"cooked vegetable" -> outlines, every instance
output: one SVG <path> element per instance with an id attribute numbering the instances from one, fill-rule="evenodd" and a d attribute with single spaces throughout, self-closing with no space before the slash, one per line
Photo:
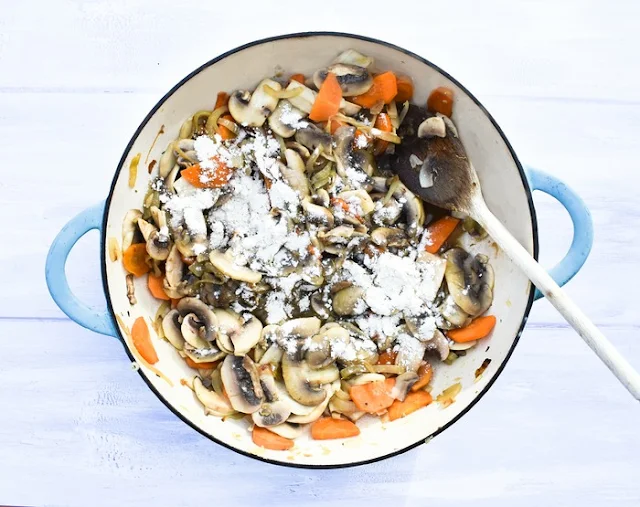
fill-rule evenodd
<path id="1" fill-rule="evenodd" d="M 185 361 L 189 367 L 196 369 L 213 369 L 217 366 L 218 362 L 217 361 L 211 362 L 200 362 L 200 363 L 193 361 L 189 356 L 185 356 Z"/>
<path id="2" fill-rule="evenodd" d="M 335 419 L 330 417 L 326 417 L 318 420 L 311 425 L 311 435 L 313 439 L 318 440 L 340 439 L 353 437 L 360 435 L 360 430 L 353 422 L 343 419 Z"/>
<path id="3" fill-rule="evenodd" d="M 222 91 L 218 93 L 216 101 L 213 109 L 215 110 L 222 107 L 227 106 L 229 101 L 229 94 L 225 92 Z"/>
<path id="4" fill-rule="evenodd" d="M 327 121 L 333 116 L 337 114 L 340 108 L 340 103 L 342 99 L 342 91 L 334 73 L 328 73 L 326 78 L 320 88 L 308 118 L 314 121 Z"/>
<path id="5" fill-rule="evenodd" d="M 491 315 L 487 316 L 479 317 L 466 327 L 447 331 L 447 336 L 452 340 L 456 342 L 462 343 L 480 339 L 489 335 L 494 328 L 496 323 L 496 317 Z"/>
<path id="6" fill-rule="evenodd" d="M 437 253 L 459 224 L 460 220 L 451 216 L 445 216 L 426 227 L 428 239 L 425 249 L 428 252 L 433 254 Z"/>
<path id="7" fill-rule="evenodd" d="M 374 126 L 378 129 L 383 132 L 392 132 L 393 128 L 391 120 L 388 114 L 384 113 L 380 113 L 377 117 Z M 389 142 L 381 139 L 377 139 L 374 144 L 374 155 L 379 155 L 383 154 L 386 150 L 389 144 Z"/>
<path id="8" fill-rule="evenodd" d="M 450 405 L 455 402 L 456 396 L 462 391 L 462 387 L 459 381 L 444 390 L 441 394 L 436 397 L 436 401 L 444 408 L 448 407 Z"/>
<path id="9" fill-rule="evenodd" d="M 156 276 L 149 272 L 148 279 L 148 287 L 151 293 L 156 299 L 165 300 L 171 300 L 164 290 L 163 286 L 164 280 L 164 276 Z"/>
<path id="10" fill-rule="evenodd" d="M 395 102 L 403 102 L 411 100 L 413 98 L 414 90 L 414 86 L 412 78 L 408 76 L 404 75 L 396 75 L 397 89 L 397 94 L 395 97 Z"/>
<path id="11" fill-rule="evenodd" d="M 123 253 L 123 266 L 127 271 L 135 276 L 141 276 L 149 272 L 151 268 L 147 262 L 148 256 L 145 243 L 137 243 L 129 246 Z"/>
<path id="12" fill-rule="evenodd" d="M 388 71 L 388 72 L 374 76 L 371 88 L 364 94 L 353 97 L 351 100 L 356 104 L 369 109 L 375 106 L 380 101 L 386 104 L 392 101 L 398 92 L 396 77 L 392 72 Z"/>
<path id="13" fill-rule="evenodd" d="M 428 110 L 434 112 L 442 114 L 450 118 L 452 114 L 454 96 L 452 90 L 446 87 L 439 87 L 432 91 L 428 98 L 427 105 Z"/>
<path id="14" fill-rule="evenodd" d="M 359 410 L 370 413 L 378 413 L 386 409 L 393 403 L 394 399 L 390 394 L 396 379 L 390 378 L 384 381 L 378 382 L 372 382 L 361 385 L 353 386 L 350 391 L 351 397 Z"/>
<path id="15" fill-rule="evenodd" d="M 143 317 L 138 317 L 135 321 L 131 329 L 131 334 L 133 345 L 145 361 L 152 365 L 158 362 L 158 357 L 150 338 L 149 330 L 145 320 Z"/>
<path id="16" fill-rule="evenodd" d="M 411 391 L 415 392 L 420 390 L 427 386 L 431 380 L 433 373 L 430 363 L 425 362 L 419 367 L 418 372 L 419 377 L 418 381 L 411 387 Z"/>
<path id="17" fill-rule="evenodd" d="M 299 73 L 291 75 L 290 80 L 291 81 L 296 81 L 302 84 L 304 84 L 305 80 L 305 76 L 302 74 Z"/>
<path id="18" fill-rule="evenodd" d="M 233 118 L 230 114 L 222 115 L 218 121 L 218 133 L 223 140 L 233 139 L 236 135 L 232 129 L 227 128 L 231 126 L 228 122 L 233 122 Z"/>
<path id="19" fill-rule="evenodd" d="M 395 400 L 389 408 L 388 411 L 389 420 L 392 421 L 406 416 L 425 406 L 429 405 L 433 400 L 431 394 L 425 391 L 417 391 L 415 392 L 411 392 L 406 396 L 405 401 Z"/>
<path id="20" fill-rule="evenodd" d="M 211 169 L 202 169 L 199 164 L 195 164 L 186 169 L 181 172 L 181 176 L 192 185 L 199 188 L 218 188 L 224 186 L 229 180 L 234 171 L 218 158 L 214 157 L 215 168 Z"/>
<path id="21" fill-rule="evenodd" d="M 252 439 L 255 444 L 266 449 L 275 450 L 290 450 L 294 445 L 293 440 L 288 439 L 259 426 L 254 426 L 252 433 Z"/>
<path id="22" fill-rule="evenodd" d="M 394 365 L 397 357 L 397 353 L 392 350 L 388 349 L 380 353 L 377 364 L 380 365 Z"/>

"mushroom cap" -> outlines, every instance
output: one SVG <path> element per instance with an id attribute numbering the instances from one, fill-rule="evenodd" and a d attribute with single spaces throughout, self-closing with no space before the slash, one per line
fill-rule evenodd
<path id="1" fill-rule="evenodd" d="M 378 246 L 399 247 L 403 247 L 408 245 L 408 239 L 404 230 L 399 228 L 383 227 L 378 227 L 372 231 L 371 236 L 372 241 Z"/>
<path id="2" fill-rule="evenodd" d="M 238 356 L 228 355 L 223 362 L 221 370 L 221 376 L 223 385 L 233 408 L 238 411 L 243 413 L 250 414 L 259 410 L 264 400 L 264 396 L 259 377 L 258 371 L 256 366 L 249 356 L 240 357 Z"/>
<path id="3" fill-rule="evenodd" d="M 175 308 L 166 314 L 162 321 L 162 329 L 167 340 L 178 350 L 182 350 L 184 346 L 185 341 L 182 335 L 180 320 L 180 313 Z"/>
<path id="4" fill-rule="evenodd" d="M 364 294 L 364 290 L 357 286 L 352 286 L 343 289 L 334 294 L 332 300 L 332 308 L 335 313 L 341 316 L 350 316 L 361 315 L 368 307 L 363 298 Z"/>
<path id="5" fill-rule="evenodd" d="M 423 138 L 433 136 L 444 138 L 446 135 L 446 125 L 442 117 L 437 116 L 433 116 L 425 119 L 419 126 L 418 129 L 417 134 L 419 138 Z"/>
<path id="6" fill-rule="evenodd" d="M 493 300 L 493 292 L 494 276 L 492 268 L 487 264 L 481 256 L 474 256 L 459 248 L 454 248 L 447 251 L 444 255 L 447 261 L 445 272 L 445 277 L 450 295 L 458 306 L 465 312 L 473 317 L 482 314 L 490 307 Z"/>
<path id="7" fill-rule="evenodd" d="M 397 376 L 394 386 L 391 391 L 390 396 L 401 401 L 404 401 L 411 387 L 418 381 L 419 377 L 417 373 L 413 371 L 408 371 L 404 373 Z"/>
<path id="8" fill-rule="evenodd" d="M 236 264 L 230 255 L 215 250 L 210 252 L 209 259 L 212 265 L 222 273 L 232 279 L 249 283 L 259 283 L 263 275 L 246 267 Z"/>
<path id="9" fill-rule="evenodd" d="M 316 87 L 320 89 L 328 74 L 333 73 L 336 77 L 342 91 L 342 95 L 346 97 L 360 95 L 367 92 L 373 84 L 373 78 L 370 72 L 364 67 L 343 63 L 335 63 L 325 69 L 318 70 L 313 76 L 313 80 Z"/>
<path id="10" fill-rule="evenodd" d="M 295 107 L 285 98 L 278 103 L 278 105 L 268 119 L 269 127 L 277 134 L 286 139 L 292 137 L 296 132 L 298 123 L 306 116 L 306 113 Z"/>
<path id="11" fill-rule="evenodd" d="M 325 395 L 325 399 L 311 410 L 307 415 L 298 415 L 294 413 L 289 417 L 287 422 L 299 424 L 304 424 L 313 422 L 321 417 L 326 409 L 334 393 L 340 386 L 340 382 L 336 381 L 335 383 L 325 385 L 323 388 Z"/>
<path id="12" fill-rule="evenodd" d="M 192 381 L 192 384 L 195 394 L 198 399 L 205 407 L 207 414 L 215 415 L 222 417 L 230 415 L 235 411 L 224 398 L 213 391 L 208 389 L 204 386 L 200 377 L 195 376 Z"/>
<path id="13" fill-rule="evenodd" d="M 165 279 L 163 288 L 169 297 L 173 297 L 177 299 L 181 298 L 183 294 L 180 289 L 184 272 L 184 264 L 181 257 L 180 252 L 176 245 L 173 245 L 165 263 Z"/>
<path id="14" fill-rule="evenodd" d="M 189 314 L 194 314 L 201 326 L 202 337 L 208 342 L 213 342 L 216 338 L 218 322 L 216 316 L 210 307 L 197 298 L 191 297 L 185 297 L 180 300 L 176 308 L 183 317 Z"/>
<path id="15" fill-rule="evenodd" d="M 127 250 L 134 240 L 135 234 L 138 229 L 138 221 L 142 216 L 142 212 L 137 209 L 132 209 L 128 211 L 123 220 L 122 229 L 122 251 Z"/>
<path id="16" fill-rule="evenodd" d="M 275 426 L 270 427 L 269 430 L 274 433 L 285 438 L 292 439 L 292 440 L 297 438 L 303 434 L 307 426 L 287 422 L 282 424 Z"/>
<path id="17" fill-rule="evenodd" d="M 229 335 L 234 347 L 234 354 L 240 356 L 244 355 L 250 351 L 260 340 L 263 326 L 260 320 L 250 314 L 249 318 L 243 325 L 239 332 Z"/>
<path id="18" fill-rule="evenodd" d="M 433 339 L 426 343 L 429 350 L 436 350 L 438 353 L 441 360 L 444 361 L 448 357 L 450 349 L 449 345 L 449 341 L 440 330 L 436 330 Z"/>
<path id="19" fill-rule="evenodd" d="M 255 424 L 262 427 L 267 427 L 276 426 L 285 422 L 291 414 L 291 410 L 286 400 L 280 400 L 278 391 L 272 370 L 270 365 L 264 365 L 259 368 L 259 375 L 261 386 L 263 390 L 265 401 L 261 406 L 260 409 L 252 414 L 252 418 Z"/>
<path id="20" fill-rule="evenodd" d="M 266 119 L 276 108 L 278 104 L 278 99 L 272 96 L 264 90 L 266 85 L 278 91 L 282 89 L 281 85 L 277 82 L 271 79 L 264 79 L 258 85 L 253 93 L 246 90 L 236 90 L 230 96 L 228 105 L 230 113 L 236 122 L 244 126 L 261 127 L 264 123 Z"/>
<path id="21" fill-rule="evenodd" d="M 295 140 L 313 152 L 320 145 L 324 153 L 330 153 L 332 149 L 332 144 L 333 140 L 331 134 L 323 130 L 311 123 L 307 124 L 309 125 L 299 128 L 295 134 Z"/>
<path id="22" fill-rule="evenodd" d="M 403 203 L 403 210 L 407 223 L 407 232 L 413 236 L 423 227 L 425 216 L 423 201 L 410 191 L 407 187 L 402 184 L 398 184 L 396 189 L 393 194 L 393 195 L 398 201 Z"/>
<path id="23" fill-rule="evenodd" d="M 203 338 L 204 332 L 200 330 L 204 327 L 195 314 L 189 313 L 183 317 L 181 328 L 182 335 L 185 341 L 195 349 L 208 349 L 211 343 Z"/>
<path id="24" fill-rule="evenodd" d="M 287 391 L 294 400 L 303 405 L 310 406 L 316 406 L 323 402 L 327 396 L 327 392 L 319 386 L 311 384 L 308 379 L 308 375 L 311 370 L 308 364 L 304 361 L 298 360 L 286 353 L 282 359 L 282 372 L 283 378 Z"/>

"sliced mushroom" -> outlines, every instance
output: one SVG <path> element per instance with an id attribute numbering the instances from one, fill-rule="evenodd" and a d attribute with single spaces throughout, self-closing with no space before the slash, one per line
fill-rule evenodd
<path id="1" fill-rule="evenodd" d="M 292 80 L 287 87 L 287 90 L 293 90 L 302 89 L 302 92 L 296 96 L 288 99 L 294 106 L 308 114 L 310 113 L 316 99 L 317 93 L 304 85 L 294 80 Z M 360 111 L 361 107 L 355 104 L 342 99 L 340 103 L 340 111 L 349 116 L 353 116 Z"/>
<path id="2" fill-rule="evenodd" d="M 200 330 L 203 326 L 195 314 L 191 313 L 184 316 L 181 325 L 181 332 L 185 341 L 195 349 L 204 349 L 209 347 L 209 342 L 200 336 Z"/>
<path id="3" fill-rule="evenodd" d="M 363 298 L 364 294 L 364 290 L 361 287 L 353 286 L 341 290 L 333 295 L 332 302 L 333 311 L 340 316 L 352 316 L 361 315 L 368 307 Z"/>
<path id="4" fill-rule="evenodd" d="M 203 384 L 201 378 L 195 376 L 192 381 L 194 392 L 199 401 L 204 405 L 207 415 L 215 415 L 221 417 L 230 415 L 235 411 L 232 407 L 224 398 L 213 391 L 206 388 Z"/>
<path id="5" fill-rule="evenodd" d="M 242 321 L 240 316 L 231 310 L 225 309 L 217 308 L 213 310 L 217 320 L 218 330 L 218 334 L 216 342 L 222 350 L 229 354 L 234 354 L 234 346 L 231 337 L 240 333 L 242 329 Z"/>
<path id="6" fill-rule="evenodd" d="M 297 129 L 301 126 L 301 121 L 306 115 L 303 111 L 293 106 L 289 100 L 283 99 L 278 104 L 273 113 L 269 116 L 268 121 L 270 128 L 277 134 L 286 139 L 295 135 Z"/>
<path id="7" fill-rule="evenodd" d="M 286 400 L 280 400 L 278 396 L 278 392 L 272 370 L 268 364 L 259 368 L 259 377 L 261 386 L 264 394 L 265 402 L 260 406 L 259 410 L 252 413 L 252 419 L 257 426 L 264 427 L 273 427 L 284 423 L 292 413 Z"/>
<path id="8" fill-rule="evenodd" d="M 372 220 L 375 224 L 384 225 L 392 225 L 399 219 L 403 211 L 403 207 L 395 198 L 391 197 L 385 204 L 382 200 L 375 202 L 375 208 L 372 216 Z"/>
<path id="9" fill-rule="evenodd" d="M 214 362 L 219 360 L 223 358 L 226 354 L 225 352 L 220 350 L 212 344 L 208 344 L 208 348 L 192 349 L 187 346 L 184 347 L 184 352 L 193 362 L 198 363 Z"/>
<path id="10" fill-rule="evenodd" d="M 417 382 L 419 378 L 418 374 L 413 371 L 408 371 L 402 374 L 401 374 L 396 377 L 394 386 L 391 391 L 390 396 L 401 401 L 404 401 L 409 391 L 413 385 Z"/>
<path id="11" fill-rule="evenodd" d="M 349 342 L 350 338 L 349 331 L 335 323 L 329 323 L 322 327 L 317 334 L 312 337 L 307 345 L 305 358 L 310 367 L 314 369 L 326 367 L 333 362 L 331 351 L 332 344 L 345 344 Z"/>
<path id="12" fill-rule="evenodd" d="M 218 320 L 211 308 L 197 298 L 187 297 L 180 300 L 176 308 L 180 314 L 184 317 L 190 314 L 193 314 L 198 324 L 198 335 L 209 343 L 215 341 L 217 333 Z"/>
<path id="13" fill-rule="evenodd" d="M 363 416 L 366 412 L 359 411 L 353 401 L 342 399 L 335 394 L 331 399 L 329 403 L 329 408 L 330 412 L 335 413 L 341 414 L 345 416 L 354 422 Z"/>
<path id="14" fill-rule="evenodd" d="M 330 205 L 330 197 L 328 193 L 325 189 L 320 188 L 316 192 L 312 198 L 312 202 L 320 206 L 327 207 Z"/>
<path id="15" fill-rule="evenodd" d="M 338 367 L 334 365 L 331 365 L 326 367 L 318 369 L 308 369 L 306 376 L 306 380 L 312 385 L 320 385 L 327 384 L 331 383 L 340 378 L 340 373 Z"/>
<path id="16" fill-rule="evenodd" d="M 232 279 L 242 281 L 249 283 L 258 283 L 262 278 L 261 274 L 244 266 L 241 266 L 235 263 L 233 257 L 229 254 L 214 250 L 215 251 L 210 252 L 209 259 L 212 265 L 222 273 Z"/>
<path id="17" fill-rule="evenodd" d="M 304 159 L 308 159 L 311 155 L 310 151 L 304 146 L 297 142 L 293 141 L 290 141 L 286 143 L 286 147 L 287 149 L 291 149 L 295 151 Z"/>
<path id="18" fill-rule="evenodd" d="M 427 344 L 428 350 L 436 350 L 438 353 L 441 360 L 444 361 L 448 357 L 450 349 L 449 346 L 449 341 L 440 330 L 436 330 L 432 339 Z"/>
<path id="19" fill-rule="evenodd" d="M 308 125 L 298 129 L 295 134 L 296 141 L 312 151 L 316 149 L 319 145 L 324 153 L 330 153 L 332 149 L 332 135 L 311 123 L 308 124 Z"/>
<path id="20" fill-rule="evenodd" d="M 312 406 L 307 406 L 299 403 L 292 398 L 288 392 L 283 382 L 277 381 L 276 383 L 276 387 L 278 394 L 278 399 L 283 400 L 287 402 L 290 410 L 293 415 L 301 415 L 305 416 L 310 414 L 316 408 Z"/>
<path id="21" fill-rule="evenodd" d="M 314 74 L 313 79 L 315 86 L 319 89 L 329 73 L 333 73 L 336 77 L 342 91 L 342 95 L 346 97 L 360 95 L 367 92 L 373 84 L 373 78 L 370 72 L 364 67 L 343 63 L 335 63 L 327 68 L 319 70 Z"/>
<path id="22" fill-rule="evenodd" d="M 184 267 L 181 255 L 176 245 L 174 245 L 171 249 L 165 263 L 165 278 L 163 283 L 163 287 L 168 296 L 175 299 L 180 299 L 183 295 L 181 289 Z"/>
<path id="23" fill-rule="evenodd" d="M 308 221 L 313 224 L 327 225 L 329 227 L 333 227 L 334 223 L 334 216 L 328 209 L 312 203 L 310 198 L 306 198 L 302 200 L 302 207 L 305 212 Z"/>
<path id="24" fill-rule="evenodd" d="M 263 125 L 266 119 L 276 108 L 278 103 L 278 99 L 272 96 L 265 91 L 265 86 L 268 86 L 278 91 L 282 89 L 281 85 L 275 81 L 270 79 L 265 79 L 259 83 L 253 94 L 246 90 L 237 90 L 230 96 L 228 105 L 230 113 L 236 122 L 244 126 L 259 127 Z"/>
<path id="25" fill-rule="evenodd" d="M 429 265 L 429 271 L 431 275 L 428 285 L 425 283 L 421 288 L 422 297 L 423 297 L 425 301 L 433 302 L 441 288 L 444 278 L 447 261 L 439 255 L 429 253 L 425 250 L 421 250 L 417 257 L 417 262 Z"/>
<path id="26" fill-rule="evenodd" d="M 251 414 L 259 410 L 264 400 L 264 394 L 260 382 L 258 371 L 256 366 L 249 356 L 240 357 L 238 356 L 228 355 L 223 362 L 221 370 L 221 376 L 224 387 L 233 408 L 241 413 Z"/>
<path id="27" fill-rule="evenodd" d="M 142 218 L 138 218 L 138 225 L 146 242 L 146 250 L 150 257 L 156 260 L 166 260 L 169 255 L 171 246 L 168 234 L 160 234 L 157 228 Z"/>
<path id="28" fill-rule="evenodd" d="M 362 210 L 362 215 L 365 216 L 369 214 L 374 211 L 375 207 L 374 203 L 369 194 L 366 190 L 362 189 L 355 189 L 357 190 L 352 190 L 341 192 L 336 197 L 343 199 L 348 203 L 356 203 L 358 207 Z"/>
<path id="29" fill-rule="evenodd" d="M 454 327 L 463 327 L 469 321 L 469 315 L 456 304 L 452 296 L 448 295 L 438 308 L 440 314 L 448 323 Z"/>
<path id="30" fill-rule="evenodd" d="M 295 190 L 301 199 L 308 197 L 310 193 L 308 179 L 305 174 L 304 169 L 304 164 L 298 153 L 293 150 L 286 150 L 285 154 L 287 159 L 287 165 L 280 163 L 278 165 L 281 175 L 289 186 Z M 301 163 L 302 168 L 298 167 Z"/>
<path id="31" fill-rule="evenodd" d="M 123 221 L 122 230 L 122 252 L 126 251 L 130 247 L 134 240 L 135 234 L 138 229 L 138 221 L 142 216 L 142 212 L 137 209 L 132 209 L 127 212 Z"/>
<path id="32" fill-rule="evenodd" d="M 323 391 L 325 398 L 322 402 L 313 408 L 312 411 L 305 415 L 298 415 L 294 414 L 289 417 L 287 422 L 299 424 L 305 424 L 313 422 L 321 417 L 325 411 L 335 390 L 331 383 L 323 387 Z"/>
<path id="33" fill-rule="evenodd" d="M 407 372 L 416 372 L 418 369 L 424 357 L 427 348 L 427 344 L 422 342 L 410 335 L 402 333 L 397 337 L 398 349 L 395 364 L 404 367 Z"/>
<path id="34" fill-rule="evenodd" d="M 474 347 L 477 343 L 477 339 L 472 341 L 466 342 L 462 342 L 462 343 L 450 341 L 449 344 L 449 349 L 455 351 L 464 351 Z"/>
<path id="35" fill-rule="evenodd" d="M 377 245 L 391 247 L 404 247 L 408 245 L 408 239 L 404 230 L 398 228 L 380 227 L 371 232 L 371 240 Z"/>
<path id="36" fill-rule="evenodd" d="M 423 138 L 428 137 L 435 136 L 443 138 L 446 136 L 446 126 L 444 121 L 442 117 L 437 116 L 433 116 L 426 119 L 419 125 L 417 133 L 418 137 Z"/>
<path id="37" fill-rule="evenodd" d="M 387 379 L 384 375 L 377 373 L 364 373 L 364 374 L 357 376 L 350 381 L 350 385 L 362 385 L 374 382 L 383 382 Z"/>
<path id="38" fill-rule="evenodd" d="M 306 426 L 287 422 L 282 424 L 275 426 L 270 427 L 269 430 L 274 433 L 285 438 L 293 440 L 299 437 L 305 432 Z"/>
<path id="39" fill-rule="evenodd" d="M 180 320 L 180 314 L 176 309 L 169 311 L 162 321 L 162 329 L 165 336 L 170 343 L 178 350 L 183 350 L 185 341 L 182 335 Z"/>
<path id="40" fill-rule="evenodd" d="M 272 343 L 260 359 L 259 362 L 260 365 L 267 364 L 279 365 L 283 356 L 283 352 L 281 348 L 276 343 Z"/>
<path id="41" fill-rule="evenodd" d="M 304 361 L 295 358 L 288 354 L 284 354 L 282 361 L 282 373 L 284 382 L 288 392 L 293 399 L 299 403 L 309 406 L 315 406 L 326 400 L 327 393 L 323 388 L 316 384 L 312 384 L 308 379 L 308 375 L 311 370 L 308 364 Z"/>
<path id="42" fill-rule="evenodd" d="M 159 176 L 162 178 L 166 178 L 172 170 L 176 164 L 176 158 L 174 153 L 173 142 L 169 144 L 162 154 L 159 161 Z"/>
<path id="43" fill-rule="evenodd" d="M 287 321 L 280 326 L 280 329 L 283 336 L 292 336 L 305 339 L 317 334 L 320 329 L 321 321 L 315 317 L 308 317 L 304 318 L 300 318 Z"/>
<path id="44" fill-rule="evenodd" d="M 164 184 L 167 191 L 172 193 L 176 191 L 176 186 L 175 188 L 177 178 L 180 171 L 180 167 L 176 163 L 169 173 L 164 179 Z M 181 177 L 179 181 L 184 180 Z"/>
<path id="45" fill-rule="evenodd" d="M 239 333 L 229 335 L 234 347 L 234 354 L 240 356 L 244 355 L 250 351 L 260 340 L 263 327 L 261 321 L 254 316 L 250 314 L 249 318 L 243 325 Z"/>
<path id="46" fill-rule="evenodd" d="M 334 61 L 336 63 L 340 63 L 354 65 L 365 68 L 368 68 L 372 66 L 374 61 L 373 58 L 364 55 L 353 49 L 348 49 L 340 54 Z"/>
<path id="47" fill-rule="evenodd" d="M 444 255 L 447 261 L 445 273 L 445 277 L 450 295 L 458 306 L 465 312 L 473 317 L 482 314 L 491 306 L 493 299 L 494 274 L 491 267 L 481 255 L 474 256 L 459 248 L 454 248 L 447 251 Z"/>
<path id="48" fill-rule="evenodd" d="M 185 168 L 197 162 L 198 158 L 195 149 L 194 139 L 181 139 L 173 144 L 174 151 L 177 157 L 176 162 L 180 167 Z"/>
<path id="49" fill-rule="evenodd" d="M 396 189 L 392 195 L 402 204 L 407 223 L 407 231 L 411 236 L 415 236 L 422 228 L 425 217 L 423 202 L 414 194 L 410 191 L 403 184 L 398 183 Z"/>

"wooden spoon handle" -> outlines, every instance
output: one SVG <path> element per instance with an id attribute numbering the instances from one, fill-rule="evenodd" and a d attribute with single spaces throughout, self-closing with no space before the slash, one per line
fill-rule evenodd
<path id="1" fill-rule="evenodd" d="M 481 225 L 504 252 L 527 276 L 578 333 L 588 345 L 608 367 L 636 400 L 640 400 L 640 375 L 625 358 L 579 308 L 525 249 L 493 214 L 482 199 L 478 198 L 474 200 L 470 215 Z"/>

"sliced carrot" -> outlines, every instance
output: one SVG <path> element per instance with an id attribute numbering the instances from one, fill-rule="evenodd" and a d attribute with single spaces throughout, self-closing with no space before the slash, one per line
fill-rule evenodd
<path id="1" fill-rule="evenodd" d="M 352 386 L 350 390 L 350 395 L 358 410 L 370 413 L 378 413 L 389 407 L 393 403 L 394 399 L 390 394 L 395 382 L 395 378 L 389 378 L 384 381 L 366 383 L 366 384 Z"/>
<path id="2" fill-rule="evenodd" d="M 229 94 L 223 91 L 218 93 L 215 105 L 214 106 L 214 110 L 227 105 L 229 98 Z"/>
<path id="3" fill-rule="evenodd" d="M 290 449 L 294 446 L 294 442 L 291 440 L 274 433 L 265 428 L 254 426 L 252 433 L 252 439 L 255 444 L 261 447 L 272 450 L 286 450 Z"/>
<path id="4" fill-rule="evenodd" d="M 397 87 L 398 91 L 394 101 L 400 102 L 404 102 L 412 99 L 414 92 L 414 87 L 413 82 L 411 77 L 404 75 L 398 75 L 397 78 Z"/>
<path id="5" fill-rule="evenodd" d="M 419 409 L 428 405 L 433 401 L 431 394 L 425 391 L 409 392 L 404 401 L 395 400 L 388 410 L 389 421 L 393 421 L 406 416 L 418 410 Z"/>
<path id="6" fill-rule="evenodd" d="M 184 359 L 188 366 L 195 369 L 211 369 L 215 368 L 218 363 L 216 361 L 212 362 L 206 362 L 198 363 L 192 360 L 190 357 L 186 356 Z"/>
<path id="7" fill-rule="evenodd" d="M 302 84 L 306 83 L 305 82 L 305 78 L 304 74 L 299 73 L 295 73 L 297 74 L 293 74 L 290 78 L 290 81 L 296 81 Z"/>
<path id="8" fill-rule="evenodd" d="M 379 365 L 391 365 L 395 364 L 397 353 L 390 349 L 386 350 L 380 354 L 377 363 Z"/>
<path id="9" fill-rule="evenodd" d="M 322 84 L 312 107 L 309 117 L 312 121 L 320 122 L 321 121 L 326 121 L 333 116 L 338 113 L 340 107 L 340 103 L 342 99 L 342 91 L 335 74 L 330 72 Z"/>
<path id="10" fill-rule="evenodd" d="M 375 122 L 374 127 L 384 132 L 391 132 L 393 128 L 389 115 L 385 113 L 380 113 L 377 117 Z M 385 152 L 390 142 L 379 139 L 376 139 L 374 146 L 374 155 L 378 156 Z"/>
<path id="11" fill-rule="evenodd" d="M 350 211 L 350 207 L 348 203 L 345 199 L 337 197 L 335 197 L 330 199 L 330 203 L 333 207 L 342 209 L 344 212 L 349 213 Z"/>
<path id="12" fill-rule="evenodd" d="M 451 216 L 446 216 L 429 225 L 426 229 L 428 235 L 428 243 L 424 249 L 428 252 L 434 254 L 438 252 L 447 239 L 453 232 L 459 223 L 460 220 Z"/>
<path id="13" fill-rule="evenodd" d="M 174 309 L 176 308 L 180 300 L 179 298 L 177 299 L 171 298 L 171 308 Z"/>
<path id="14" fill-rule="evenodd" d="M 491 315 L 487 316 L 479 317 L 474 320 L 467 327 L 447 331 L 447 336 L 455 342 L 462 343 L 472 341 L 483 338 L 490 334 L 496 324 L 496 317 Z"/>
<path id="15" fill-rule="evenodd" d="M 218 133 L 224 141 L 225 140 L 234 139 L 236 135 L 229 129 L 225 126 L 221 125 L 218 125 Z M 224 114 L 221 118 L 229 121 L 234 122 L 233 117 L 229 114 Z"/>
<path id="16" fill-rule="evenodd" d="M 346 123 L 336 119 L 331 119 L 330 122 L 330 133 L 333 134 L 341 127 L 346 125 Z"/>
<path id="17" fill-rule="evenodd" d="M 141 276 L 150 271 L 150 267 L 146 261 L 148 256 L 145 243 L 137 243 L 129 246 L 123 254 L 123 266 L 127 271 L 137 277 Z"/>
<path id="18" fill-rule="evenodd" d="M 163 286 L 164 276 L 155 276 L 151 273 L 149 273 L 148 278 L 148 287 L 152 295 L 157 299 L 169 301 L 170 297 L 165 293 Z"/>
<path id="19" fill-rule="evenodd" d="M 210 169 L 202 169 L 199 164 L 193 165 L 181 171 L 181 176 L 194 186 L 200 188 L 219 188 L 225 185 L 229 180 L 234 170 L 229 168 L 224 162 L 217 157 L 212 157 L 214 164 L 214 168 Z"/>
<path id="20" fill-rule="evenodd" d="M 431 365 L 427 362 L 423 362 L 419 368 L 417 372 L 419 378 L 417 382 L 411 387 L 411 391 L 415 392 L 420 390 L 428 385 L 433 375 L 433 371 Z"/>
<path id="21" fill-rule="evenodd" d="M 133 345 L 145 361 L 152 365 L 158 362 L 158 357 L 154 347 L 151 341 L 148 327 L 143 317 L 138 317 L 135 321 L 131 329 L 131 334 Z"/>
<path id="22" fill-rule="evenodd" d="M 454 96 L 452 90 L 446 87 L 439 87 L 434 89 L 429 96 L 427 103 L 427 107 L 429 111 L 436 112 L 444 115 L 450 117 L 452 113 Z"/>
<path id="23" fill-rule="evenodd" d="M 350 101 L 369 109 L 381 100 L 386 104 L 392 101 L 396 96 L 398 92 L 396 77 L 393 72 L 388 71 L 373 78 L 373 84 L 369 90 L 365 93 L 351 98 Z"/>
<path id="24" fill-rule="evenodd" d="M 370 136 L 359 129 L 356 129 L 354 136 L 354 144 L 356 149 L 364 148 L 368 146 L 371 140 Z"/>
<path id="25" fill-rule="evenodd" d="M 314 440 L 322 440 L 348 438 L 356 436 L 360 434 L 360 429 L 351 421 L 344 419 L 335 419 L 331 417 L 324 417 L 314 422 L 311 426 L 311 435 Z"/>

